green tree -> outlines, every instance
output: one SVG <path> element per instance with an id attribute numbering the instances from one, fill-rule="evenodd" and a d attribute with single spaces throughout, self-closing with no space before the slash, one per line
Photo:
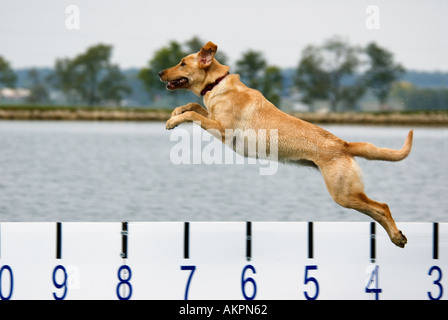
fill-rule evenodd
<path id="1" fill-rule="evenodd" d="M 302 94 L 302 101 L 307 104 L 311 105 L 316 100 L 324 100 L 328 98 L 328 92 L 331 85 L 330 75 L 323 69 L 324 62 L 319 48 L 312 46 L 307 46 L 302 53 L 302 57 L 299 64 L 296 75 L 295 82 Z"/>
<path id="2" fill-rule="evenodd" d="M 243 82 L 246 82 L 248 86 L 254 89 L 261 90 L 262 82 L 261 80 L 263 72 L 267 65 L 267 63 L 261 52 L 250 50 L 244 52 L 242 57 L 236 63 L 236 71 L 240 76 Z"/>
<path id="3" fill-rule="evenodd" d="M 111 64 L 110 60 L 112 51 L 112 46 L 100 44 L 88 48 L 86 52 L 76 56 L 73 60 L 67 59 L 57 59 L 55 65 L 55 72 L 50 78 L 55 86 L 63 91 L 72 100 L 79 100 L 91 105 L 106 101 L 113 101 L 118 104 L 125 94 L 129 93 L 131 89 L 127 86 L 125 77 L 120 71 L 118 66 Z"/>
<path id="4" fill-rule="evenodd" d="M 265 97 L 275 105 L 279 107 L 283 85 L 283 78 L 281 69 L 275 66 L 269 66 L 266 60 L 261 52 L 252 50 L 245 51 L 241 58 L 236 63 L 236 72 L 241 76 L 241 80 L 246 83 L 249 87 L 261 91 Z"/>
<path id="5" fill-rule="evenodd" d="M 124 95 L 129 94 L 132 92 L 131 88 L 128 86 L 126 78 L 121 72 L 118 66 L 114 65 L 107 66 L 107 70 L 106 74 L 98 85 L 98 89 L 99 95 L 103 100 L 112 102 L 116 105 L 119 105 Z"/>
<path id="6" fill-rule="evenodd" d="M 406 71 L 400 64 L 394 62 L 394 58 L 392 53 L 374 43 L 369 43 L 365 50 L 368 57 L 369 68 L 364 75 L 366 85 L 372 89 L 373 93 L 377 98 L 380 104 L 380 108 L 387 109 L 386 102 L 389 96 L 393 83 L 398 80 L 401 75 Z"/>
<path id="7" fill-rule="evenodd" d="M 262 81 L 262 86 L 261 90 L 265 97 L 272 103 L 279 108 L 281 100 L 281 92 L 283 88 L 283 78 L 282 74 L 281 69 L 275 66 L 267 66 L 264 71 L 264 75 Z"/>
<path id="8" fill-rule="evenodd" d="M 10 65 L 10 63 L 1 56 L 0 57 L 0 87 L 4 86 L 7 87 L 15 87 L 15 84 L 17 80 L 17 77 Z"/>
<path id="9" fill-rule="evenodd" d="M 364 93 L 364 85 L 362 81 L 354 77 L 356 71 L 361 64 L 361 61 L 359 57 L 360 49 L 352 46 L 346 41 L 338 37 L 334 37 L 325 41 L 323 45 L 318 47 L 314 46 L 309 46 L 304 49 L 297 70 L 295 82 L 303 94 L 303 102 L 310 104 L 316 100 L 324 99 L 329 101 L 330 105 L 332 111 L 339 111 L 342 105 L 348 108 L 353 108 L 357 101 L 361 98 Z"/>
<path id="10" fill-rule="evenodd" d="M 29 96 L 27 97 L 26 102 L 32 104 L 49 104 L 49 96 L 48 91 L 44 83 L 40 77 L 38 72 L 34 67 L 27 72 L 27 76 L 32 85 L 29 88 L 31 92 Z"/>

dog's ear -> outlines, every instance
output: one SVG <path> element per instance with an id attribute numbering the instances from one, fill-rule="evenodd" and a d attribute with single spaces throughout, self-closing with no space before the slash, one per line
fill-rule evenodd
<path id="1" fill-rule="evenodd" d="M 199 67 L 203 69 L 209 67 L 217 51 L 217 45 L 209 41 L 204 47 L 202 47 L 198 54 L 199 62 Z"/>

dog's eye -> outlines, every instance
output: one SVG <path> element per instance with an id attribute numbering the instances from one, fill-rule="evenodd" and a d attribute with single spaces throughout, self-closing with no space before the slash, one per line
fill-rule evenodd
<path id="1" fill-rule="evenodd" d="M 183 61 L 182 60 L 180 65 L 181 67 L 186 66 L 186 63 Z"/>

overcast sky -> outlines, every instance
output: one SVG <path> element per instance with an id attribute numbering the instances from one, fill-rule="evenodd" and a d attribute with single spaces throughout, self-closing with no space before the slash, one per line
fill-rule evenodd
<path id="1" fill-rule="evenodd" d="M 114 46 L 113 61 L 123 67 L 143 67 L 155 51 L 170 40 L 184 41 L 196 35 L 206 41 L 211 40 L 223 50 L 233 63 L 247 48 L 262 51 L 270 64 L 286 67 L 297 67 L 301 51 L 307 44 L 320 44 L 326 39 L 334 35 L 346 37 L 352 44 L 364 45 L 374 41 L 394 52 L 396 59 L 409 69 L 432 71 L 448 71 L 448 0 L 310 0 L 227 0 L 223 1 L 201 0 L 69 0 L 0 0 L 0 55 L 12 63 L 13 68 L 53 66 L 55 58 L 72 57 L 84 51 L 89 46 L 102 42 Z M 69 16 L 65 10 L 70 4 L 79 7 L 79 29 L 67 29 L 66 21 Z M 366 19 L 373 17 L 365 11 L 369 5 L 374 5 L 379 11 L 379 29 L 366 28 Z"/>

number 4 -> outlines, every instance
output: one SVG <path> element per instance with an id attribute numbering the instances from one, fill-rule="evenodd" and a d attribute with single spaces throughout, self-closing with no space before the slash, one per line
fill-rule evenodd
<path id="1" fill-rule="evenodd" d="M 370 273 L 370 275 L 366 283 L 365 292 L 368 293 L 375 293 L 375 300 L 379 300 L 379 295 L 382 291 L 383 290 L 379 288 L 379 281 L 378 277 L 379 271 L 379 266 L 377 265 L 372 265 L 368 267 L 367 266 L 366 273 Z M 371 288 L 372 284 L 374 284 L 375 288 Z"/>

